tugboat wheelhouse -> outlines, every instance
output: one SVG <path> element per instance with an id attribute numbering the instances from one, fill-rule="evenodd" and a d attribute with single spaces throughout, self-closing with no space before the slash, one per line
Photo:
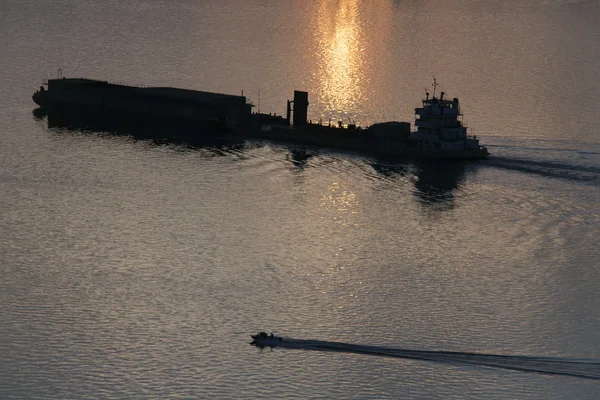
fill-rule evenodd
<path id="1" fill-rule="evenodd" d="M 421 149 L 458 150 L 472 150 L 479 151 L 487 155 L 487 149 L 479 145 L 479 141 L 476 136 L 471 136 L 467 134 L 467 128 L 463 123 L 461 119 L 462 115 L 458 98 L 454 98 L 450 100 L 444 98 L 445 93 L 441 92 L 439 99 L 435 96 L 435 92 L 438 85 L 434 77 L 434 92 L 432 98 L 426 91 L 426 97 L 422 102 L 422 107 L 415 109 L 415 124 L 416 130 L 412 132 L 410 137 L 409 146 Z"/>

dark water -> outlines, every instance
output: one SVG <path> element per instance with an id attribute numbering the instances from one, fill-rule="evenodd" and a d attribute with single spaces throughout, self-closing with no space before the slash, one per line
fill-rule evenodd
<path id="1" fill-rule="evenodd" d="M 599 268 L 600 185 L 599 82 L 600 4 L 596 1 L 463 1 L 459 2 L 341 1 L 127 1 L 65 0 L 53 2 L 3 0 L 0 4 L 0 131 L 3 139 L 0 148 L 0 398 L 329 398 L 598 399 L 599 380 L 550 373 L 536 374 L 458 362 L 439 362 L 328 351 L 259 351 L 248 346 L 249 335 L 262 330 L 320 341 L 423 351 L 508 355 L 529 360 L 559 360 L 593 375 L 600 357 Z M 248 95 L 262 111 L 282 113 L 295 88 L 310 91 L 309 119 L 353 118 L 362 125 L 385 120 L 408 120 L 434 75 L 449 95 L 460 98 L 467 123 L 494 154 L 488 161 L 435 165 L 374 159 L 357 155 L 253 141 L 204 138 L 190 144 L 152 141 L 143 134 L 117 135 L 109 129 L 71 128 L 33 113 L 32 92 L 60 66 L 67 76 L 84 76 L 147 85 L 167 85 Z"/>

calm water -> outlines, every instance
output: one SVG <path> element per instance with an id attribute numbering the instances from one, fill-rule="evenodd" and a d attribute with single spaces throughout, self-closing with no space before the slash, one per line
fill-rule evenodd
<path id="1" fill-rule="evenodd" d="M 563 365 L 586 359 L 589 374 L 598 373 L 600 358 L 600 245 L 600 150 L 599 127 L 600 2 L 596 1 L 395 1 L 153 0 L 106 1 L 88 0 L 1 0 L 0 5 L 0 135 L 0 398 L 323 398 L 598 399 L 600 381 L 561 375 Z M 192 147 L 137 139 L 108 132 L 68 129 L 33 116 L 32 92 L 60 66 L 67 76 L 84 76 L 145 85 L 165 85 L 246 94 L 264 112 L 282 113 L 294 89 L 310 91 L 309 119 L 353 118 L 361 125 L 387 120 L 408 120 L 434 75 L 448 94 L 461 99 L 466 122 L 494 154 L 484 162 L 435 165 L 390 162 L 360 156 L 260 142 L 209 141 Z M 558 374 L 527 373 L 438 358 L 432 361 L 339 352 L 284 349 L 263 352 L 248 345 L 249 335 L 265 329 L 288 337 L 400 349 L 464 352 L 550 358 Z"/>

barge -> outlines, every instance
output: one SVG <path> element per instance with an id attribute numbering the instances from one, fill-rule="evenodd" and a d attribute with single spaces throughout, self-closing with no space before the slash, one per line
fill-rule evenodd
<path id="1" fill-rule="evenodd" d="M 33 101 L 43 109 L 53 113 L 97 116 L 135 123 L 163 123 L 167 125 L 191 125 L 198 128 L 198 135 L 218 129 L 232 132 L 243 137 L 264 139 L 310 146 L 337 149 L 383 156 L 437 159 L 479 159 L 487 157 L 489 153 L 476 137 L 467 135 L 467 129 L 460 119 L 462 115 L 458 98 L 446 99 L 443 91 L 438 98 L 435 94 L 437 84 L 434 79 L 434 94 L 430 97 L 428 92 L 420 107 L 415 109 L 415 130 L 411 131 L 411 123 L 394 121 L 373 124 L 365 129 L 352 124 L 344 125 L 341 121 L 335 124 L 313 123 L 307 119 L 308 111 L 308 92 L 295 91 L 293 100 L 287 102 L 286 117 L 252 112 L 253 105 L 243 96 L 165 87 L 140 87 L 82 78 L 67 78 L 49 79 L 33 96 Z"/>

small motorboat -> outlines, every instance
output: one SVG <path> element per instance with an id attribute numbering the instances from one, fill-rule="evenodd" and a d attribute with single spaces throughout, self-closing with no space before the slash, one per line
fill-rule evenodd
<path id="1" fill-rule="evenodd" d="M 265 332 L 261 332 L 251 336 L 253 340 L 250 344 L 260 348 L 269 347 L 273 348 L 277 346 L 281 343 L 283 339 L 279 336 L 277 336 L 272 333 L 269 335 Z"/>

